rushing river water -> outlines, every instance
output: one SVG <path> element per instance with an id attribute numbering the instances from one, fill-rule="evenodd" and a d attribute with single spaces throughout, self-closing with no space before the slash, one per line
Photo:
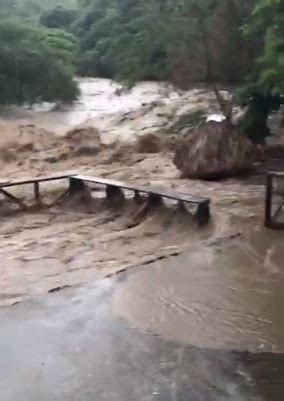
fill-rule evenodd
<path id="1" fill-rule="evenodd" d="M 143 82 L 131 89 L 126 89 L 116 82 L 107 79 L 79 78 L 78 83 L 80 90 L 80 98 L 71 105 L 40 104 L 32 107 L 23 107 L 10 109 L 2 113 L 1 118 L 17 124 L 33 124 L 60 135 L 76 126 L 93 126 L 99 129 L 104 142 L 111 142 L 119 139 L 128 141 L 136 135 L 152 132 L 169 126 L 172 121 L 182 115 L 200 110 L 206 114 L 216 111 L 213 92 L 206 89 L 194 89 L 186 92 L 182 92 L 165 83 Z"/>
<path id="2" fill-rule="evenodd" d="M 0 302 L 4 304 L 16 302 L 60 286 L 77 284 L 116 273 L 129 267 L 138 266 L 137 271 L 127 277 L 116 293 L 114 307 L 120 315 L 129 320 L 136 326 L 165 338 L 193 344 L 200 347 L 246 349 L 254 351 L 284 352 L 284 322 L 282 308 L 284 300 L 284 234 L 263 229 L 263 208 L 264 188 L 262 183 L 255 185 L 238 180 L 215 183 L 181 180 L 172 162 L 172 154 L 137 155 L 131 152 L 120 159 L 113 159 L 109 149 L 93 158 L 57 159 L 52 165 L 33 153 L 33 161 L 16 165 L 3 165 L 10 175 L 17 173 L 36 174 L 79 168 L 93 175 L 99 175 L 146 184 L 151 183 L 182 191 L 212 197 L 214 223 L 208 232 L 202 233 L 187 225 L 186 218 L 177 219 L 175 213 L 151 216 L 131 230 L 124 220 L 128 210 L 112 213 L 101 207 L 91 216 L 81 211 L 79 215 L 72 211 L 30 216 L 26 215 L 2 220 L 0 252 L 3 264 Z M 17 124 L 33 124 L 61 135 L 75 126 L 84 125 L 98 127 L 104 141 L 113 141 L 119 138 L 129 140 L 133 135 L 158 130 L 177 116 L 198 109 L 215 112 L 210 93 L 199 89 L 181 93 L 166 85 L 154 83 L 141 83 L 130 91 L 120 92 L 120 86 L 108 80 L 92 79 L 80 79 L 81 98 L 72 105 L 59 107 L 50 104 L 16 109 L 6 113 L 3 118 Z M 143 261 L 149 262 L 176 248 L 178 257 L 140 267 Z"/>
<path id="3" fill-rule="evenodd" d="M 78 82 L 80 93 L 79 99 L 71 105 L 67 105 L 41 104 L 31 107 L 15 108 L 6 113 L 5 118 L 21 124 L 34 124 L 38 126 L 54 132 L 61 133 L 77 125 L 88 123 L 93 123 L 99 126 L 107 125 L 110 119 L 116 116 L 120 116 L 140 108 L 144 104 L 163 98 L 167 96 L 168 90 L 161 84 L 151 82 L 140 84 L 131 91 L 124 91 L 120 94 L 121 86 L 113 81 L 107 79 L 79 78 Z M 180 97 L 177 92 L 176 98 Z M 176 95 L 171 94 L 172 98 Z"/>

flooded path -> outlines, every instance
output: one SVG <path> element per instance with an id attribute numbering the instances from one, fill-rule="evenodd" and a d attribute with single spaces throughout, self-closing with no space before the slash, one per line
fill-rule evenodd
<path id="1" fill-rule="evenodd" d="M 17 305 L 11 308 L 0 309 L 1 328 L 0 337 L 0 381 L 1 401 L 51 401 L 94 401 L 153 401 L 157 400 L 164 401 L 282 401 L 284 388 L 283 378 L 284 370 L 284 354 L 261 353 L 257 354 L 220 349 L 216 350 L 205 347 L 197 347 L 166 340 L 140 331 L 123 322 L 112 312 L 111 301 L 114 288 L 121 284 L 116 280 L 108 279 L 98 283 L 57 293 Z"/>

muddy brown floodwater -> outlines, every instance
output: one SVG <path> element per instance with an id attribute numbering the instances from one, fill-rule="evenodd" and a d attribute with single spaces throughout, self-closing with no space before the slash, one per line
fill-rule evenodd
<path id="1" fill-rule="evenodd" d="M 182 256 L 157 263 L 133 274 L 117 292 L 114 304 L 119 313 L 131 321 L 138 327 L 156 334 L 167 339 L 180 341 L 200 347 L 245 350 L 256 352 L 270 351 L 275 352 L 283 352 L 284 348 L 283 334 L 284 324 L 282 305 L 284 301 L 284 293 L 283 250 L 279 248 L 278 255 L 272 263 L 261 256 L 263 249 L 267 248 L 266 238 L 270 237 L 264 235 L 258 246 L 254 247 L 240 239 L 205 247 L 195 247 L 185 252 Z M 277 243 L 273 243 L 273 250 L 277 248 Z M 268 256 L 272 248 L 268 249 Z"/>
<path id="2" fill-rule="evenodd" d="M 32 297 L 37 297 L 58 288 L 77 285 L 127 271 L 126 277 L 115 293 L 113 305 L 118 314 L 138 327 L 167 339 L 172 339 L 203 347 L 239 349 L 243 350 L 284 352 L 284 323 L 282 307 L 284 300 L 284 233 L 263 229 L 263 214 L 264 184 L 261 178 L 257 181 L 233 180 L 206 183 L 198 181 L 182 180 L 172 162 L 173 154 L 167 148 L 158 153 L 139 153 L 136 148 L 116 145 L 103 147 L 95 153 L 74 155 L 65 141 L 61 127 L 70 128 L 75 121 L 80 123 L 90 117 L 92 121 L 96 117 L 105 137 L 109 131 L 115 136 L 120 129 L 125 139 L 137 129 L 143 131 L 142 121 L 149 123 L 147 130 L 165 123 L 152 114 L 147 121 L 147 111 L 139 114 L 139 124 L 132 113 L 131 121 L 121 120 L 124 104 L 128 113 L 139 109 L 144 98 L 151 101 L 163 98 L 169 108 L 171 101 L 182 109 L 182 101 L 188 101 L 189 97 L 161 92 L 155 97 L 153 87 L 145 86 L 123 97 L 123 102 L 113 98 L 113 86 L 103 81 L 107 88 L 96 92 L 96 80 L 90 88 L 84 80 L 81 88 L 86 88 L 74 111 L 30 110 L 17 110 L 2 123 L 1 150 L 0 154 L 1 180 L 12 178 L 70 171 L 76 171 L 92 175 L 166 188 L 212 198 L 212 220 L 208 228 L 198 230 L 189 212 L 179 211 L 174 204 L 166 204 L 159 210 L 153 211 L 135 224 L 130 224 L 137 207 L 128 193 L 126 201 L 114 207 L 106 204 L 102 190 L 95 188 L 91 207 L 67 202 L 52 208 L 22 213 L 1 199 L 0 256 L 1 268 L 0 305 L 10 305 Z M 21 143 L 22 133 L 11 143 L 3 142 L 4 130 L 9 141 L 18 124 L 36 124 L 28 134 L 29 142 Z M 49 202 L 64 191 L 64 185 L 47 186 L 42 191 L 44 201 Z M 13 192 L 31 202 L 31 188 L 21 188 Z M 120 125 L 115 130 L 116 114 L 120 115 Z M 86 114 L 86 105 L 91 98 L 89 116 Z M 54 129 L 55 133 L 45 131 L 41 128 Z"/>

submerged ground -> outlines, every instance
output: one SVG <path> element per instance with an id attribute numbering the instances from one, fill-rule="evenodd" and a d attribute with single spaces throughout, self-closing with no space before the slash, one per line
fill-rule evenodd
<path id="1" fill-rule="evenodd" d="M 206 345 L 199 347 L 170 340 L 136 328 L 115 314 L 111 302 L 114 290 L 122 284 L 118 280 L 108 279 L 75 289 L 70 289 L 11 307 L 0 309 L 1 328 L 0 337 L 1 360 L 0 365 L 0 379 L 1 401 L 14 401 L 20 399 L 24 401 L 77 400 L 91 401 L 96 400 L 141 401 L 147 400 L 176 401 L 218 401 L 222 400 L 237 401 L 281 401 L 283 397 L 284 354 L 268 352 L 251 353 L 238 351 L 225 347 L 215 349 Z"/>
<path id="2" fill-rule="evenodd" d="M 263 224 L 264 181 L 262 176 L 206 183 L 181 179 L 172 162 L 172 151 L 166 147 L 154 153 L 143 153 L 133 145 L 128 146 L 117 143 L 86 155 L 84 151 L 76 154 L 61 130 L 64 111 L 59 111 L 59 121 L 53 111 L 17 110 L 13 121 L 2 123 L 1 163 L 1 180 L 66 171 L 75 171 L 142 184 L 148 184 L 210 197 L 212 201 L 212 221 L 208 227 L 198 230 L 189 211 L 181 211 L 173 204 L 167 204 L 132 224 L 136 206 L 128 193 L 126 202 L 111 207 L 106 204 L 103 191 L 97 188 L 92 193 L 94 200 L 91 206 L 68 202 L 46 209 L 23 213 L 1 201 L 0 254 L 1 265 L 0 304 L 1 334 L 0 389 L 4 401 L 25 400 L 125 400 L 263 400 L 280 401 L 284 390 L 283 375 L 284 324 L 281 305 L 284 299 L 283 243 L 284 233 L 265 230 Z M 144 121 L 156 124 L 156 112 L 149 111 L 144 115 L 128 93 L 132 109 L 130 121 L 121 115 L 126 98 L 121 103 L 110 96 L 109 87 L 104 97 L 100 92 L 100 107 L 104 108 L 107 103 L 120 109 L 107 116 L 105 110 L 95 113 L 100 128 L 109 123 L 103 134 L 119 135 L 115 122 L 122 118 L 118 128 L 130 135 Z M 43 186 L 43 199 L 47 204 L 57 198 L 64 190 L 64 184 Z M 13 192 L 32 203 L 30 187 Z M 56 135 L 39 129 L 38 124 L 51 130 L 57 125 Z M 19 123 L 37 123 L 36 127 L 18 127 Z M 67 127 L 71 127 L 70 117 L 65 114 Z M 89 91 L 93 101 L 99 94 Z M 147 99 L 156 97 L 151 92 Z M 84 95 L 79 106 L 84 106 Z"/>

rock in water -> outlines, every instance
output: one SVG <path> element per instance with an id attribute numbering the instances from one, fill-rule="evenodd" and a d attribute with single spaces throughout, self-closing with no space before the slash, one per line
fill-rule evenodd
<path id="1" fill-rule="evenodd" d="M 174 159 L 174 164 L 182 173 L 182 177 L 202 179 L 215 179 L 233 176 L 243 173 L 251 168 L 253 160 L 254 148 L 252 144 L 248 138 L 238 132 L 236 129 L 225 122 L 208 122 L 198 127 L 195 132 L 180 143 L 177 148 Z"/>

